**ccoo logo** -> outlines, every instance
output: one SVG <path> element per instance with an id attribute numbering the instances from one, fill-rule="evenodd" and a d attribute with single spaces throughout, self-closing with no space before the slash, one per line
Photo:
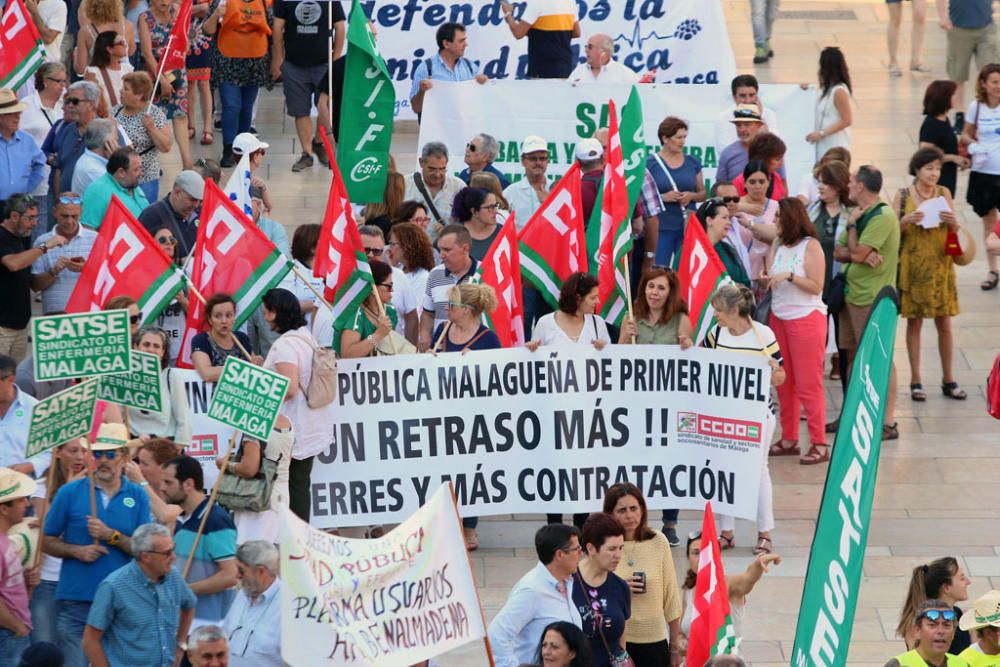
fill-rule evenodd
<path id="1" fill-rule="evenodd" d="M 369 156 L 357 163 L 352 169 L 350 173 L 350 177 L 352 181 L 358 183 L 363 182 L 371 178 L 378 176 L 382 169 L 382 166 L 374 156 Z"/>

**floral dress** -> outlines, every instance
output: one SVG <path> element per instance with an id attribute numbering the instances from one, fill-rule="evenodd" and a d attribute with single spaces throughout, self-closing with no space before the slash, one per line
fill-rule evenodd
<path id="1" fill-rule="evenodd" d="M 112 116 L 132 142 L 132 146 L 142 159 L 142 171 L 139 183 L 146 183 L 155 181 L 161 177 L 161 167 L 159 161 L 159 153 L 141 120 L 142 114 L 127 115 L 121 105 L 117 105 L 112 110 Z M 150 111 L 155 127 L 162 128 L 166 126 L 167 120 L 163 110 L 158 106 L 154 105 Z"/>
<path id="2" fill-rule="evenodd" d="M 188 102 L 184 70 L 174 70 L 174 78 L 171 83 L 173 90 L 172 94 L 166 97 L 159 95 L 155 105 L 162 109 L 168 120 L 173 120 L 174 116 L 184 117 L 188 116 Z M 152 11 L 147 11 L 142 14 L 140 19 L 145 21 L 150 33 L 152 53 L 158 70 L 158 65 L 165 54 L 165 49 L 177 11 L 177 5 L 170 4 L 170 22 L 165 25 L 158 22 L 153 15 Z"/>
<path id="3" fill-rule="evenodd" d="M 917 224 L 909 224 L 902 227 L 900 253 L 898 286 L 901 293 L 901 315 L 906 318 L 929 318 L 959 315 L 959 309 L 955 270 L 952 258 L 944 253 L 948 227 L 943 223 L 932 229 L 926 229 Z M 907 189 L 902 191 L 903 201 L 902 214 L 906 215 L 915 211 L 919 205 Z M 939 185 L 935 196 L 943 196 L 947 189 Z"/>
<path id="4" fill-rule="evenodd" d="M 187 81 L 210 80 L 213 52 L 213 39 L 202 31 L 202 27 L 208 15 L 202 19 L 192 18 L 189 40 L 190 47 L 186 59 Z M 209 4 L 210 0 L 197 0 L 192 4 L 199 5 Z"/>

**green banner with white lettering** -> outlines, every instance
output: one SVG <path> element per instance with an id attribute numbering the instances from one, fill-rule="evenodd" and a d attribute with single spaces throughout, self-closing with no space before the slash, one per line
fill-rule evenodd
<path id="1" fill-rule="evenodd" d="M 341 121 L 337 154 L 337 161 L 351 201 L 361 203 L 382 202 L 389 164 L 389 156 L 395 110 L 395 94 L 393 82 L 359 0 L 353 1 L 349 20 L 345 76 L 341 101 Z"/>
<path id="2" fill-rule="evenodd" d="M 290 382 L 285 376 L 262 368 L 231 356 L 227 359 L 209 407 L 207 416 L 265 442 L 269 438 Z"/>
<path id="3" fill-rule="evenodd" d="M 129 372 L 130 368 L 131 340 L 128 310 L 122 309 L 86 313 L 51 315 L 32 319 L 32 344 L 35 379 L 40 381 L 78 378 Z"/>
<path id="4" fill-rule="evenodd" d="M 131 372 L 101 377 L 98 393 L 98 399 L 138 409 L 159 412 L 163 411 L 161 388 L 161 359 L 155 355 L 138 351 L 132 351 Z"/>
<path id="5" fill-rule="evenodd" d="M 30 458 L 73 439 L 88 435 L 91 429 L 97 397 L 97 379 L 73 386 L 40 401 L 33 407 L 29 429 L 28 441 L 26 447 L 25 458 Z"/>
<path id="6" fill-rule="evenodd" d="M 892 362 L 898 312 L 895 291 L 886 287 L 876 299 L 860 342 L 839 421 L 839 428 L 832 451 L 803 591 L 791 661 L 793 667 L 820 667 L 846 664 L 854 619 L 876 483 L 886 399 Z"/>

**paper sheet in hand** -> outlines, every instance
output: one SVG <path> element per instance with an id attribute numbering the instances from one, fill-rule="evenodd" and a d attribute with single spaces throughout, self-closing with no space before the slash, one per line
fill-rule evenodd
<path id="1" fill-rule="evenodd" d="M 924 213 L 924 217 L 919 223 L 921 227 L 928 229 L 935 228 L 941 224 L 941 212 L 950 212 L 952 210 L 947 201 L 942 195 L 935 198 L 926 200 L 920 204 L 917 210 Z"/>

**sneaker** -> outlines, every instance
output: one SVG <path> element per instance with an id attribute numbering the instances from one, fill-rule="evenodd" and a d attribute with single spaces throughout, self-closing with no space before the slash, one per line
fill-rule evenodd
<path id="1" fill-rule="evenodd" d="M 771 46 L 769 39 L 765 41 L 765 47 L 767 50 L 767 55 L 768 59 L 773 58 L 774 56 L 774 52 Z"/>
<path id="2" fill-rule="evenodd" d="M 889 67 L 889 73 L 891 77 L 897 78 L 902 77 L 902 72 L 897 64 L 891 64 Z"/>
<path id="3" fill-rule="evenodd" d="M 667 539 L 671 547 L 676 547 L 680 545 L 680 539 L 677 533 L 675 526 L 663 526 L 663 533 Z"/>
<path id="4" fill-rule="evenodd" d="M 234 152 L 232 150 L 231 146 L 224 147 L 224 152 L 220 160 L 220 168 L 233 168 L 237 163 Z"/>
<path id="5" fill-rule="evenodd" d="M 222 125 L 221 118 L 220 118 L 213 120 L 213 126 L 215 130 L 221 131 L 222 129 Z"/>
<path id="6" fill-rule="evenodd" d="M 318 142 L 314 140 L 312 144 L 313 151 L 316 157 L 322 165 L 329 167 L 330 165 L 324 144 L 322 142 Z"/>
<path id="7" fill-rule="evenodd" d="M 915 63 L 910 65 L 910 71 L 921 73 L 929 73 L 933 70 L 931 68 L 922 63 Z"/>
<path id="8" fill-rule="evenodd" d="M 311 168 L 314 163 L 313 157 L 308 152 L 303 152 L 299 159 L 291 166 L 291 171 L 296 173 Z"/>
<path id="9" fill-rule="evenodd" d="M 768 58 L 768 48 L 764 45 L 756 47 L 754 54 L 753 61 L 754 64 L 761 64 L 767 62 Z"/>

